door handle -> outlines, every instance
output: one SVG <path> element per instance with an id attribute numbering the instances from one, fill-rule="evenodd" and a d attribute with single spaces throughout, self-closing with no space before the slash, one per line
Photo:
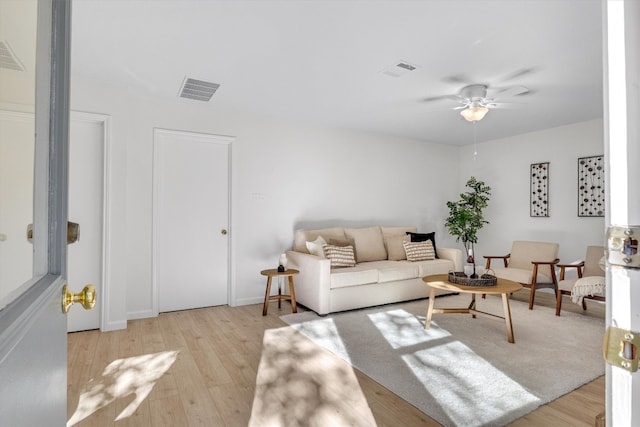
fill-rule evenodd
<path id="1" fill-rule="evenodd" d="M 222 235 L 225 235 L 229 232 L 225 229 L 222 229 L 221 232 Z"/>
<path id="2" fill-rule="evenodd" d="M 81 292 L 75 294 L 69 291 L 67 284 L 64 284 L 62 291 L 62 311 L 65 315 L 69 310 L 70 306 L 76 303 L 80 303 L 85 310 L 90 310 L 95 306 L 96 298 L 96 291 L 94 286 L 89 284 L 84 287 Z"/>

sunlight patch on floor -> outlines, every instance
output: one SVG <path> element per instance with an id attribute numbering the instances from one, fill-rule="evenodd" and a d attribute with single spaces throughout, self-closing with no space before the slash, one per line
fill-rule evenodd
<path id="1" fill-rule="evenodd" d="M 424 330 L 424 324 L 415 315 L 408 312 L 406 310 L 398 309 L 368 315 L 369 318 L 393 349 L 397 349 L 414 345 L 450 336 L 449 332 L 440 328 L 433 321 L 429 330 Z"/>
<path id="2" fill-rule="evenodd" d="M 475 426 L 500 424 L 500 416 L 520 408 L 528 407 L 532 410 L 540 404 L 540 399 L 529 392 L 458 340 L 402 356 L 404 361 L 432 397 L 436 400 L 452 421 L 454 425 Z M 476 375 L 480 371 L 484 375 Z M 524 365 L 521 369 L 528 369 Z"/>
<path id="3" fill-rule="evenodd" d="M 319 344 L 328 348 L 332 348 L 346 360 L 351 363 L 348 353 L 340 336 L 337 326 L 332 318 L 324 318 L 308 322 L 297 324 L 294 327 L 302 333 L 308 336 L 314 340 Z"/>
<path id="4" fill-rule="evenodd" d="M 268 426 L 272 427 L 296 425 L 337 426 L 375 426 L 375 421 L 352 367 L 347 363 L 311 341 L 290 327 L 265 330 L 262 354 L 256 380 L 256 386 L 249 427 Z M 330 327 L 330 322 L 326 322 L 320 330 L 331 335 L 336 334 L 335 327 Z"/>
<path id="5" fill-rule="evenodd" d="M 131 416 L 152 390 L 155 384 L 169 369 L 177 358 L 178 351 L 167 351 L 158 353 L 120 359 L 111 362 L 104 370 L 101 377 L 97 379 L 91 379 L 83 388 L 80 394 L 78 405 L 76 410 L 67 423 L 67 427 L 75 425 L 100 409 L 121 398 L 134 394 L 134 400 L 116 417 L 115 421 Z"/>

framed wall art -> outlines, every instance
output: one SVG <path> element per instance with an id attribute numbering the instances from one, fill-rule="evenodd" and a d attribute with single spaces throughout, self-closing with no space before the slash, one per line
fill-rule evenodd
<path id="1" fill-rule="evenodd" d="M 578 158 L 578 217 L 603 217 L 605 211 L 604 156 L 602 155 Z"/>
<path id="2" fill-rule="evenodd" d="M 530 217 L 549 217 L 549 162 L 531 164 L 530 173 Z"/>

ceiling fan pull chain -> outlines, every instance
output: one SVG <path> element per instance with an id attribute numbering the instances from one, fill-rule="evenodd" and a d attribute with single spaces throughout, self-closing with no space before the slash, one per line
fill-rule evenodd
<path id="1" fill-rule="evenodd" d="M 474 151 L 473 156 L 474 154 L 474 161 L 476 160 L 477 152 L 477 130 L 476 125 L 477 127 L 477 121 L 473 121 L 474 137 Z"/>

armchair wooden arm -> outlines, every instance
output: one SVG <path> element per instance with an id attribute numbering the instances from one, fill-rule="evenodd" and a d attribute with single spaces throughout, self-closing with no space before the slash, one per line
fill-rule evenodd
<path id="1" fill-rule="evenodd" d="M 506 254 L 508 255 L 500 256 L 483 256 L 486 260 L 485 269 L 490 269 L 492 259 L 503 259 L 504 267 L 507 268 L 508 264 L 507 260 L 510 256 L 510 254 Z"/>
<path id="2" fill-rule="evenodd" d="M 575 268 L 577 269 L 577 273 L 579 278 L 582 278 L 582 274 L 584 265 L 585 265 L 584 261 L 579 262 L 581 263 L 573 264 L 559 264 L 555 266 L 559 268 L 560 268 L 560 276 L 559 280 L 561 281 L 564 280 L 565 274 L 565 269 L 570 268 Z"/>
<path id="3" fill-rule="evenodd" d="M 553 285 L 557 293 L 557 280 L 555 272 L 555 266 L 559 263 L 559 259 L 557 258 L 552 261 L 530 261 L 533 265 L 532 280 L 532 285 L 537 284 L 537 279 L 538 267 L 541 265 L 548 265 L 550 269 L 550 273 Z"/>

